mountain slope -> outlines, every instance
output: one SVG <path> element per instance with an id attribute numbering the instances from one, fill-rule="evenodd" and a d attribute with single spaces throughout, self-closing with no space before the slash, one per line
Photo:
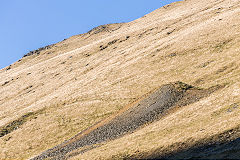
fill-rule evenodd
<path id="1" fill-rule="evenodd" d="M 58 159 L 66 159 L 81 153 L 86 152 L 82 148 L 86 147 L 90 149 L 95 145 L 119 138 L 127 134 L 132 133 L 138 129 L 155 121 L 159 120 L 173 110 L 178 107 L 183 107 L 190 104 L 198 101 L 210 95 L 217 90 L 222 88 L 224 86 L 215 86 L 208 89 L 201 89 L 185 84 L 181 82 L 170 83 L 172 84 L 163 85 L 158 89 L 149 94 L 144 96 L 139 100 L 134 103 L 127 106 L 120 110 L 118 114 L 114 115 L 103 121 L 78 134 L 72 138 L 57 146 L 44 152 L 40 155 L 33 159 L 45 159 L 49 158 Z M 74 152 L 78 149 L 81 149 L 81 152 Z"/>
<path id="2" fill-rule="evenodd" d="M 57 145 L 102 120 L 117 112 L 122 108 L 138 99 L 145 94 L 170 82 L 180 81 L 204 88 L 208 88 L 217 85 L 224 85 L 224 88 L 197 102 L 178 109 L 160 120 L 148 125 L 133 133 L 107 143 L 80 155 L 79 159 L 117 158 L 127 156 L 153 155 L 156 150 L 166 153 L 177 150 L 183 143 L 190 147 L 196 142 L 235 128 L 239 125 L 240 85 L 239 81 L 240 75 L 240 46 L 240 2 L 236 0 L 212 0 L 208 1 L 184 0 L 161 8 L 141 18 L 129 23 L 105 25 L 97 28 L 85 34 L 75 36 L 41 50 L 35 54 L 25 57 L 11 66 L 0 71 L 0 107 L 0 126 L 6 130 L 1 130 L 4 136 L 0 137 L 0 145 L 2 149 L 0 153 L 0 158 L 29 158 Z M 10 123 L 13 128 L 6 128 Z"/>

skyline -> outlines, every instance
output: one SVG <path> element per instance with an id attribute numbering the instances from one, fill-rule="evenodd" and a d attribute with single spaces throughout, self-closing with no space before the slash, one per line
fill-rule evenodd
<path id="1" fill-rule="evenodd" d="M 126 0 L 118 1 L 105 0 L 101 1 L 94 0 L 81 2 L 76 0 L 66 1 L 59 1 L 55 0 L 49 1 L 46 0 L 38 1 L 25 0 L 21 1 L 14 0 L 12 1 L 4 1 L 0 2 L 0 18 L 2 23 L 0 27 L 0 34 L 2 35 L 0 38 L 0 48 L 1 52 L 0 57 L 0 69 L 6 67 L 22 58 L 22 56 L 30 51 L 61 41 L 74 35 L 85 33 L 93 28 L 104 24 L 129 22 L 139 18 L 163 6 L 176 1 L 177 0 L 168 0 L 159 2 L 158 0 L 151 0 L 146 2 L 146 0 L 133 0 L 130 2 Z"/>

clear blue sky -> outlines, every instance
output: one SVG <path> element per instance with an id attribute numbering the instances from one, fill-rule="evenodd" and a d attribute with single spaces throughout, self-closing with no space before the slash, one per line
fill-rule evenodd
<path id="1" fill-rule="evenodd" d="M 86 32 L 96 26 L 104 24 L 113 23 L 128 22 L 136 19 L 154 10 L 177 0 L 0 0 L 0 69 L 5 67 L 20 59 L 23 55 L 32 50 L 51 44 L 58 42 L 73 35 L 74 35 Z"/>

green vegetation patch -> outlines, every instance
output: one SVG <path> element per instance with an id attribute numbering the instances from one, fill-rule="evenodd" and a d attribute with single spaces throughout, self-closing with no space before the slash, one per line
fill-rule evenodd
<path id="1" fill-rule="evenodd" d="M 2 137 L 14 131 L 15 130 L 16 130 L 21 126 L 28 121 L 33 120 L 31 119 L 36 119 L 38 115 L 42 113 L 45 109 L 41 109 L 43 110 L 40 110 L 36 112 L 30 112 L 22 116 L 16 120 L 13 121 L 2 127 L 0 127 L 0 137 Z"/>
<path id="2" fill-rule="evenodd" d="M 223 41 L 219 43 L 215 46 L 214 47 L 214 51 L 218 52 L 222 52 L 223 50 L 223 49 L 227 48 L 227 46 L 232 40 L 233 39 L 230 39 Z"/>
<path id="3" fill-rule="evenodd" d="M 182 91 L 184 91 L 194 88 L 193 86 L 189 85 L 179 81 L 178 81 L 174 83 L 177 90 Z"/>
<path id="4" fill-rule="evenodd" d="M 211 115 L 213 116 L 217 116 L 223 113 L 225 113 L 232 112 L 240 107 L 239 104 L 240 103 L 234 103 L 228 106 L 226 106 L 217 111 L 216 111 Z"/>

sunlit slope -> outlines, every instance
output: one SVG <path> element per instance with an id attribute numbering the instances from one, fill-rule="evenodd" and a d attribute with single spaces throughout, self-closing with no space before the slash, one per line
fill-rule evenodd
<path id="1" fill-rule="evenodd" d="M 140 152 L 149 154 L 159 148 L 171 150 L 167 147 L 178 142 L 196 141 L 238 126 L 239 122 L 240 85 L 239 81 L 240 77 L 240 2 L 236 0 L 215 0 L 206 1 L 188 0 L 169 5 L 159 9 L 141 18 L 129 23 L 108 25 L 100 27 L 88 33 L 72 37 L 40 51 L 40 53 L 25 57 L 11 66 L 0 71 L 0 126 L 5 127 L 10 124 L 14 124 L 12 128 L 7 127 L 7 131 L 2 131 L 4 136 L 0 137 L 0 158 L 28 158 L 39 154 L 43 151 L 52 147 L 73 136 L 77 133 L 108 117 L 130 103 L 135 101 L 143 95 L 162 85 L 171 82 L 180 81 L 204 88 L 210 87 L 219 84 L 227 86 L 217 91 L 209 97 L 179 109 L 168 116 L 141 129 L 134 133 L 108 143 L 100 147 L 80 155 L 80 159 L 119 156 L 134 155 Z M 227 111 L 233 105 L 238 107 L 232 107 L 231 112 Z"/>

